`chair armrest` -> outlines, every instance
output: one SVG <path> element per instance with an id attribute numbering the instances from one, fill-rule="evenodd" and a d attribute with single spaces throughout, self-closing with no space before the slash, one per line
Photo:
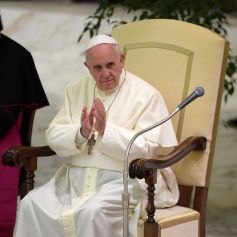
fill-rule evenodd
<path id="1" fill-rule="evenodd" d="M 22 167 L 30 158 L 34 157 L 51 156 L 57 154 L 48 146 L 37 147 L 23 146 L 19 146 L 15 147 L 12 147 L 6 150 L 2 156 L 3 160 L 2 161 L 3 165 L 15 167 Z"/>
<path id="2" fill-rule="evenodd" d="M 193 137 L 193 136 L 186 139 L 176 147 L 173 151 L 166 155 L 158 155 L 157 154 L 156 159 L 144 159 L 142 158 L 136 159 L 130 162 L 129 167 L 129 174 L 130 178 L 138 178 L 140 179 L 148 177 L 150 174 L 150 170 L 157 169 L 162 169 L 170 166 L 176 163 L 182 159 L 189 153 L 192 151 L 202 151 L 206 149 L 206 143 L 207 141 L 205 137 Z"/>
<path id="3" fill-rule="evenodd" d="M 157 169 L 160 169 L 168 167 L 183 159 L 186 155 L 192 151 L 202 151 L 206 149 L 206 143 L 207 141 L 205 137 L 189 137 L 176 147 L 173 151 L 166 155 L 157 155 L 155 159 L 144 159 L 142 158 L 131 161 L 129 165 L 129 174 L 130 178 L 134 178 L 145 179 L 145 183 L 148 185 L 147 190 L 147 199 L 148 201 L 146 209 L 147 215 L 147 219 L 145 225 L 156 223 L 154 217 L 156 209 L 154 203 L 155 192 L 154 194 L 155 189 L 155 185 L 157 181 Z"/>

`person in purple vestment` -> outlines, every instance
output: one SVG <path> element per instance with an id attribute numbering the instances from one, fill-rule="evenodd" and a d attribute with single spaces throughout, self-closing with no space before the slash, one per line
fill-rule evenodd
<path id="1" fill-rule="evenodd" d="M 12 146 L 23 144 L 25 144 L 24 137 L 21 133 L 22 117 L 25 111 L 30 112 L 45 106 L 49 105 L 48 101 L 42 86 L 32 57 L 29 51 L 19 44 L 2 33 L 3 27 L 2 28 L 1 14 L 0 16 L 0 237 L 11 237 L 14 227 L 16 215 L 18 188 L 19 176 L 20 172 L 19 168 L 3 166 L 2 161 L 2 155 L 6 149 Z"/>

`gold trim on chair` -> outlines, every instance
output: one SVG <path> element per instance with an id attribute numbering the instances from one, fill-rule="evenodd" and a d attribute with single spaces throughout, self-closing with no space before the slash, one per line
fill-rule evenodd
<path id="1" fill-rule="evenodd" d="M 176 52 L 184 55 L 188 57 L 186 70 L 184 82 L 184 88 L 182 98 L 182 102 L 188 96 L 190 81 L 192 64 L 193 60 L 193 51 L 189 50 L 186 49 L 175 45 L 162 43 L 154 42 L 145 42 L 141 43 L 125 44 L 123 49 L 123 53 L 126 57 L 127 52 L 130 50 L 144 48 L 156 48 L 168 50 Z M 182 110 L 178 116 L 179 116 L 177 128 L 177 139 L 180 140 L 181 136 L 183 122 L 185 110 Z"/>

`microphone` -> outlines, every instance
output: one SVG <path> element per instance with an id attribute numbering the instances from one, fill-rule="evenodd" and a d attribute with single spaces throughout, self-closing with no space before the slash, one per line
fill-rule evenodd
<path id="1" fill-rule="evenodd" d="M 198 97 L 199 97 L 203 96 L 205 92 L 203 87 L 196 87 L 194 91 L 178 106 L 179 110 L 183 109 L 183 108 L 194 100 Z"/>
<path id="2" fill-rule="evenodd" d="M 205 92 L 203 87 L 196 87 L 194 91 L 178 106 L 176 108 L 173 112 L 159 122 L 144 129 L 134 135 L 128 144 L 126 151 L 124 160 L 124 164 L 123 181 L 124 187 L 122 195 L 123 216 L 123 237 L 128 237 L 129 235 L 129 228 L 128 224 L 129 218 L 128 219 L 129 212 L 128 214 L 129 206 L 129 202 L 128 181 L 128 158 L 129 152 L 133 143 L 136 139 L 137 137 L 146 132 L 161 125 L 167 121 L 172 117 L 178 112 L 194 100 L 199 97 L 203 96 Z"/>

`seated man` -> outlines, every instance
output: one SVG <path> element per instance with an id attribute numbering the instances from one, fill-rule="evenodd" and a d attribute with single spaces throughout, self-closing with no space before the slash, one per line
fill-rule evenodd
<path id="1" fill-rule="evenodd" d="M 167 116 L 168 112 L 163 99 L 159 92 L 149 84 L 124 69 L 124 58 L 119 49 L 117 42 L 111 37 L 104 35 L 98 35 L 91 39 L 85 50 L 85 64 L 91 75 L 87 78 L 69 83 L 66 88 L 64 105 L 50 124 L 46 132 L 48 144 L 59 156 L 66 156 L 71 158 L 70 163 L 60 168 L 52 179 L 40 188 L 32 191 L 21 201 L 19 209 L 17 223 L 15 229 L 15 237 L 21 237 L 69 236 L 98 237 L 121 237 L 123 232 L 123 215 L 121 195 L 123 191 L 123 161 L 128 143 L 135 133 L 153 124 Z M 132 147 L 129 158 L 152 157 L 156 146 L 167 147 L 175 146 L 177 143 L 171 122 L 168 122 L 136 139 Z M 178 201 L 178 189 L 175 177 L 170 168 L 159 171 L 156 203 L 161 207 L 172 206 Z M 129 181 L 130 203 L 130 218 L 129 223 L 130 237 L 137 236 L 137 221 L 144 207 L 142 201 L 145 196 L 144 181 L 134 179 Z"/>

